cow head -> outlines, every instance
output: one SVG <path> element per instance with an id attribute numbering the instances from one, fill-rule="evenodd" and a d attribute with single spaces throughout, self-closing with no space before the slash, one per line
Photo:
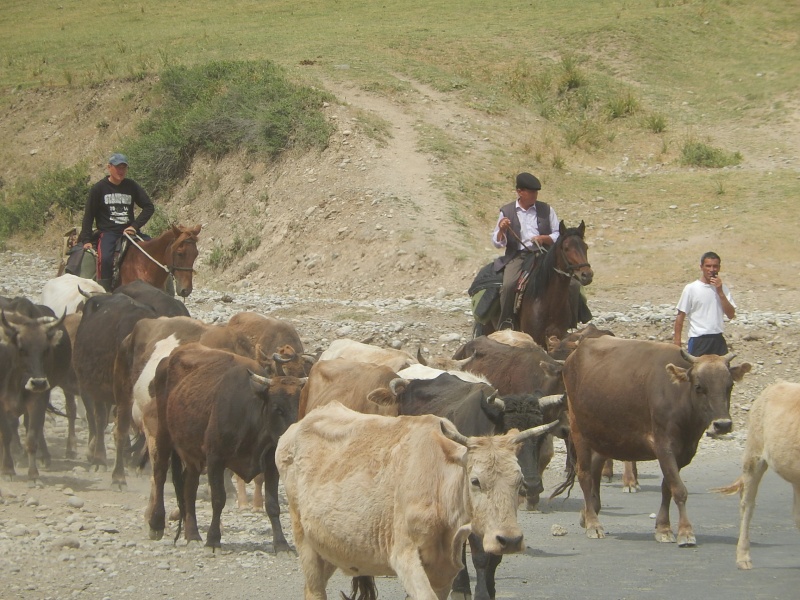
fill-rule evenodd
<path id="1" fill-rule="evenodd" d="M 730 414 L 730 396 L 734 382 L 741 380 L 752 368 L 751 363 L 743 363 L 735 367 L 730 366 L 731 360 L 736 356 L 732 352 L 724 356 L 710 355 L 695 357 L 681 349 L 681 355 L 691 366 L 687 368 L 679 367 L 671 363 L 665 366 L 673 382 L 677 384 L 688 383 L 692 405 L 704 419 L 706 424 L 710 424 L 713 434 L 720 435 L 731 432 L 733 426 Z"/>
<path id="2" fill-rule="evenodd" d="M 529 429 L 520 433 L 516 429 L 503 436 L 467 437 L 459 433 L 449 421 L 442 419 L 441 428 L 444 435 L 453 441 L 466 447 L 466 477 L 472 508 L 472 532 L 482 537 L 484 548 L 490 554 L 503 554 L 519 552 L 524 549 L 523 536 L 516 517 L 519 491 L 523 484 L 523 476 L 516 456 L 525 440 L 544 434 L 554 427 L 554 423 Z"/>
<path id="3" fill-rule="evenodd" d="M 299 399 L 303 386 L 307 383 L 307 378 L 283 377 L 278 376 L 267 378 L 248 370 L 252 389 L 256 396 L 264 400 L 270 437 L 276 442 L 289 426 L 297 421 L 298 415 Z"/>
<path id="4" fill-rule="evenodd" d="M 13 313 L 7 316 L 5 311 L 0 311 L 0 322 L 6 342 L 13 349 L 16 359 L 17 373 L 24 389 L 30 392 L 45 392 L 49 390 L 50 386 L 45 370 L 45 366 L 52 356 L 53 351 L 59 343 L 63 334 L 61 327 L 66 313 L 58 319 L 46 316 L 35 318 L 29 318 L 22 315 Z"/>
<path id="5" fill-rule="evenodd" d="M 277 350 L 271 357 L 274 362 L 275 368 L 275 372 L 279 375 L 285 376 L 302 377 L 307 376 L 315 361 L 314 356 L 304 353 L 298 354 L 292 346 L 288 345 L 284 345 Z M 263 350 L 259 347 L 259 351 L 263 356 Z"/>
<path id="6" fill-rule="evenodd" d="M 376 414 L 387 416 L 398 416 L 399 408 L 398 396 L 403 394 L 410 381 L 400 377 L 396 377 L 389 382 L 388 388 L 384 387 L 377 388 L 368 393 L 367 397 L 367 401 L 377 406 Z"/>

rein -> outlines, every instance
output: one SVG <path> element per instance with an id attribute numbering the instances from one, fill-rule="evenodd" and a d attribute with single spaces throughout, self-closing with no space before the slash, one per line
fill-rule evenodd
<path id="1" fill-rule="evenodd" d="M 122 234 L 135 246 L 149 259 L 170 275 L 174 274 L 174 271 L 194 271 L 193 267 L 185 267 L 172 265 L 168 266 L 161 263 L 152 256 L 146 251 L 142 247 L 131 235 L 127 233 Z M 186 239 L 185 243 L 191 242 L 194 243 L 191 239 Z M 177 237 L 170 245 L 172 245 L 177 241 Z M 142 239 L 137 234 L 140 240 Z"/>

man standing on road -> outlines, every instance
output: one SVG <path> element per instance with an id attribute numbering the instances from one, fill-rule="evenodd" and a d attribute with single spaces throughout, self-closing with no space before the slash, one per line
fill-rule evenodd
<path id="1" fill-rule="evenodd" d="M 137 233 L 148 221 L 154 212 L 154 205 L 142 187 L 133 180 L 127 178 L 128 160 L 124 154 L 115 153 L 110 158 L 108 164 L 109 175 L 98 182 L 91 189 L 86 203 L 79 241 L 87 249 L 91 247 L 92 229 L 95 222 L 100 233 L 97 250 L 98 256 L 97 280 L 107 291 L 111 291 L 111 281 L 113 273 L 113 254 L 117 240 L 125 233 L 132 235 Z M 134 220 L 134 204 L 141 208 L 139 216 Z"/>
<path id="2" fill-rule="evenodd" d="M 528 255 L 551 246 L 559 238 L 559 222 L 555 212 L 547 203 L 537 201 L 541 183 L 534 175 L 524 172 L 517 175 L 516 180 L 517 200 L 501 207 L 499 217 L 492 236 L 493 245 L 497 248 L 505 248 L 505 255 L 496 259 L 494 267 L 496 272 L 503 270 L 503 283 L 500 294 L 501 312 L 498 329 L 513 328 L 513 308 L 516 284 L 521 274 L 523 262 Z"/>
<path id="3" fill-rule="evenodd" d="M 681 347 L 681 338 L 685 317 L 689 317 L 689 329 L 688 352 L 695 357 L 710 354 L 724 355 L 728 353 L 727 343 L 723 335 L 724 327 L 724 316 L 732 320 L 735 316 L 735 305 L 728 287 L 724 284 L 719 276 L 721 265 L 721 258 L 715 252 L 706 252 L 701 258 L 700 266 L 701 274 L 699 279 L 686 285 L 677 306 L 678 313 L 675 321 L 673 343 Z"/>

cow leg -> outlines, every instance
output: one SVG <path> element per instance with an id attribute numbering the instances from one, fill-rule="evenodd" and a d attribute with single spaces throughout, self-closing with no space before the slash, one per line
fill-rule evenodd
<path id="1" fill-rule="evenodd" d="M 212 511 L 212 520 L 207 535 L 206 546 L 215 549 L 221 547 L 221 514 L 226 504 L 225 477 L 225 465 L 223 460 L 216 456 L 209 455 L 207 459 L 207 473 L 209 485 L 211 493 Z M 237 476 L 237 485 L 240 481 L 243 485 L 244 483 L 242 479 Z"/>
<path id="2" fill-rule="evenodd" d="M 248 507 L 248 500 L 247 496 L 246 485 L 243 479 L 236 475 L 235 477 L 236 483 L 237 505 L 237 509 L 242 510 Z M 254 503 L 255 505 L 255 498 Z"/>
<path id="3" fill-rule="evenodd" d="M 608 483 L 612 482 L 613 478 L 613 459 L 610 458 L 605 461 L 602 472 L 602 478 Z"/>
<path id="4" fill-rule="evenodd" d="M 492 600 L 496 599 L 495 573 L 502 560 L 502 555 L 489 554 L 486 572 L 486 583 L 489 596 Z"/>
<path id="5" fill-rule="evenodd" d="M 124 464 L 125 460 L 125 456 L 130 447 L 129 433 L 132 416 L 132 408 L 130 402 L 127 403 L 121 402 L 117 404 L 115 423 L 115 440 L 116 444 L 115 461 L 114 469 L 112 473 L 112 486 L 116 485 L 121 492 L 127 487 Z"/>
<path id="6" fill-rule="evenodd" d="M 286 552 L 292 552 L 283 532 L 280 520 L 280 506 L 278 493 L 279 475 L 275 460 L 275 448 L 272 448 L 266 452 L 262 458 L 262 465 L 264 469 L 264 495 L 265 507 L 271 526 L 273 534 L 273 553 Z"/>
<path id="7" fill-rule="evenodd" d="M 303 542 L 305 536 L 300 517 L 295 511 L 290 509 L 290 513 L 295 543 L 297 547 L 299 559 L 305 580 L 304 595 L 304 600 L 327 600 L 326 587 L 329 580 L 335 571 L 336 567 L 326 561 L 308 545 Z"/>
<path id="8" fill-rule="evenodd" d="M 184 536 L 187 542 L 198 541 L 203 541 L 199 533 L 196 514 L 196 500 L 200 476 L 200 471 L 193 467 L 187 465 L 183 473 L 183 489 L 184 509 L 183 513 L 184 519 Z M 176 494 L 180 493 L 176 487 Z"/>
<path id="9" fill-rule="evenodd" d="M 628 493 L 634 493 L 641 489 L 638 481 L 638 473 L 636 463 L 635 461 L 625 461 L 623 464 L 624 469 L 623 474 L 623 486 L 622 491 Z"/>
<path id="10" fill-rule="evenodd" d="M 495 572 L 502 559 L 502 555 L 497 555 L 486 553 L 483 547 L 481 537 L 474 534 L 469 534 L 469 540 L 473 562 L 476 573 L 476 580 L 474 600 L 494 600 L 495 596 Z"/>
<path id="11" fill-rule="evenodd" d="M 87 397 L 87 393 L 82 393 L 81 397 L 86 415 L 88 433 L 87 460 L 91 462 L 94 452 L 94 448 L 96 444 L 96 440 L 97 434 L 96 430 L 94 404 L 93 400 Z"/>
<path id="12" fill-rule="evenodd" d="M 65 408 L 68 421 L 68 433 L 66 445 L 65 458 L 69 459 L 73 459 L 77 457 L 77 446 L 75 425 L 77 417 L 77 406 L 74 393 L 64 390 L 65 402 Z"/>
<path id="13" fill-rule="evenodd" d="M 44 433 L 44 428 L 39 432 L 38 442 L 37 457 L 40 462 L 46 469 L 50 467 L 52 462 L 52 458 L 48 447 Z"/>
<path id="14" fill-rule="evenodd" d="M 49 394 L 32 394 L 25 400 L 26 408 L 26 413 L 28 417 L 28 429 L 26 433 L 26 449 L 28 456 L 28 471 L 29 485 L 35 485 L 39 478 L 39 473 L 36 461 L 38 447 L 40 438 L 43 437 L 43 431 L 47 404 L 49 399 Z"/>
<path id="15" fill-rule="evenodd" d="M 263 490 L 264 490 L 264 478 L 263 474 L 258 474 L 253 481 L 254 485 L 253 498 L 253 507 L 254 511 L 258 512 L 264 509 L 265 502 Z"/>
<path id="16" fill-rule="evenodd" d="M 452 579 L 448 580 L 446 589 L 435 591 L 428 574 L 422 564 L 419 550 L 410 539 L 395 539 L 395 546 L 389 559 L 390 565 L 395 572 L 408 597 L 418 600 L 433 600 L 446 599 L 451 587 Z"/>
<path id="17" fill-rule="evenodd" d="M 0 408 L 0 440 L 2 443 L 2 473 L 3 479 L 10 481 L 16 475 L 14 467 L 11 449 L 11 443 L 14 432 L 14 428 L 17 423 L 17 419 L 6 413 Z"/>
<path id="18" fill-rule="evenodd" d="M 463 567 L 456 576 L 453 582 L 451 598 L 461 600 L 465 600 L 472 595 L 471 590 L 469 572 L 467 567 L 466 554 L 466 544 L 462 545 L 461 560 Z"/>
<path id="19" fill-rule="evenodd" d="M 90 459 L 90 464 L 95 466 L 97 471 L 101 467 L 106 468 L 106 450 L 104 437 L 106 428 L 108 421 L 108 405 L 103 401 L 93 402 L 94 410 L 95 434 L 94 443 Z"/>
<path id="20" fill-rule="evenodd" d="M 656 529 L 655 537 L 658 542 L 669 543 L 676 542 L 674 534 L 671 529 L 669 514 L 669 509 L 672 496 L 671 489 L 666 476 L 663 477 L 661 486 L 662 492 L 662 501 L 657 516 L 655 525 Z"/>
<path id="21" fill-rule="evenodd" d="M 152 467 L 150 500 L 146 514 L 148 522 L 150 540 L 160 540 L 164 533 L 166 517 L 164 502 L 164 490 L 172 447 L 171 442 L 167 433 L 160 431 L 153 439 L 148 439 L 148 448 Z"/>
<path id="22" fill-rule="evenodd" d="M 581 514 L 580 524 L 585 528 L 587 537 L 597 539 L 605 537 L 604 530 L 599 521 L 598 512 L 600 503 L 599 494 L 599 480 L 603 462 L 598 461 L 597 478 L 597 484 L 595 485 L 592 471 L 593 471 L 594 462 L 591 449 L 577 432 L 573 424 L 571 435 L 575 447 L 577 476 L 584 496 L 584 508 Z"/>
<path id="23" fill-rule="evenodd" d="M 760 457 L 745 462 L 742 475 L 743 485 L 740 495 L 740 513 L 741 517 L 739 539 L 737 545 L 737 551 L 736 562 L 739 569 L 747 570 L 752 569 L 750 550 L 749 528 L 755 508 L 755 503 L 759 485 L 762 478 L 768 467 L 767 462 Z M 798 517 L 798 494 L 797 486 L 795 486 L 795 516 Z"/>

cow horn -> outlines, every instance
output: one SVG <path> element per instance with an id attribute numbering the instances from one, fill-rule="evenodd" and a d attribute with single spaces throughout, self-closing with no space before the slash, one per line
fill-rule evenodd
<path id="1" fill-rule="evenodd" d="M 457 360 L 453 359 L 455 366 L 459 368 L 459 369 L 463 368 L 466 364 L 474 358 L 476 357 L 477 351 L 473 350 L 472 354 L 466 358 Z"/>
<path id="2" fill-rule="evenodd" d="M 253 380 L 265 386 L 270 387 L 272 383 L 271 379 L 259 375 L 252 371 L 248 369 L 248 373 Z"/>
<path id="3" fill-rule="evenodd" d="M 728 353 L 722 357 L 725 362 L 729 365 L 732 360 L 736 357 L 736 353 L 732 352 Z"/>
<path id="4" fill-rule="evenodd" d="M 440 422 L 441 431 L 447 438 L 461 445 L 466 446 L 468 445 L 468 438 L 456 430 L 454 426 L 449 422 L 442 419 Z"/>
<path id="5" fill-rule="evenodd" d="M 565 394 L 557 394 L 555 395 L 550 395 L 541 397 L 538 401 L 539 407 L 543 409 L 562 405 L 565 398 Z"/>
<path id="6" fill-rule="evenodd" d="M 4 310 L 0 309 L 0 316 L 3 327 L 7 330 L 11 337 L 15 337 L 20 331 L 8 321 L 5 314 Z"/>
<path id="7" fill-rule="evenodd" d="M 505 403 L 502 399 L 497 397 L 497 390 L 488 397 L 486 401 L 488 404 L 492 404 L 498 408 L 502 411 L 506 410 L 505 409 Z"/>
<path id="8" fill-rule="evenodd" d="M 272 355 L 272 359 L 277 363 L 285 364 L 286 363 L 292 362 L 292 358 L 285 358 L 277 352 Z"/>
<path id="9" fill-rule="evenodd" d="M 685 349 L 681 348 L 680 352 L 682 357 L 688 362 L 693 364 L 697 362 L 697 358 L 689 354 Z"/>
<path id="10" fill-rule="evenodd" d="M 555 420 L 548 424 L 535 427 L 526 430 L 517 434 L 512 440 L 516 443 L 520 443 L 531 437 L 537 437 L 553 431 L 559 424 L 559 420 Z"/>
<path id="11" fill-rule="evenodd" d="M 427 362 L 422 355 L 421 348 L 421 347 L 422 346 L 418 347 L 417 356 L 417 360 L 420 364 L 424 366 L 428 366 Z"/>
<path id="12" fill-rule="evenodd" d="M 409 380 L 400 377 L 396 377 L 390 381 L 389 386 L 390 391 L 396 396 L 403 391 L 410 382 Z M 400 388 L 400 392 L 397 391 L 398 386 L 403 386 Z"/>
<path id="13" fill-rule="evenodd" d="M 63 313 L 57 320 L 53 317 L 46 317 L 51 320 L 47 322 L 46 326 L 46 330 L 49 331 L 60 326 L 64 322 L 66 315 L 66 307 Z M 39 317 L 40 320 L 45 317 Z"/>

